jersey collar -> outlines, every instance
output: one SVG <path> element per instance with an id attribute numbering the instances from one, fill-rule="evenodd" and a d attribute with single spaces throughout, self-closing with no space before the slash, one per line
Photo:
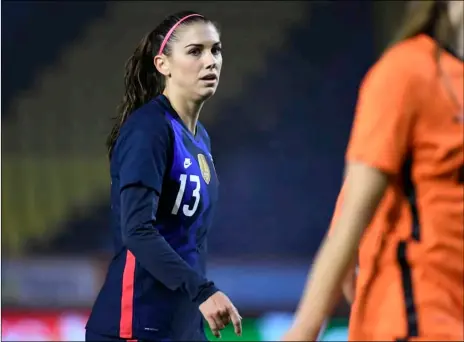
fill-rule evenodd
<path id="1" fill-rule="evenodd" d="M 198 122 L 195 129 L 195 134 L 194 134 L 189 130 L 171 104 L 169 100 L 165 95 L 161 94 L 154 99 L 159 103 L 160 103 L 162 107 L 166 109 L 171 116 L 178 122 L 180 123 L 189 136 L 191 136 L 194 140 L 198 140 L 199 136 L 198 130 L 199 132 Z"/>

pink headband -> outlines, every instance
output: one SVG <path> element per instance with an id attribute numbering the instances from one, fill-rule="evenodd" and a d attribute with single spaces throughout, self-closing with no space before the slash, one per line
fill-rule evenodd
<path id="1" fill-rule="evenodd" d="M 197 16 L 199 17 L 203 17 L 202 15 L 198 14 L 191 14 L 182 18 L 176 23 L 173 26 L 168 32 L 165 37 L 161 45 L 159 50 L 158 55 L 160 55 L 162 54 L 166 44 L 174 31 L 182 22 L 191 17 Z"/>

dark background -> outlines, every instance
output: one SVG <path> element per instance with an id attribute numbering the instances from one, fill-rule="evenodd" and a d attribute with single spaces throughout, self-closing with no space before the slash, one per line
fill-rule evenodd
<path id="1" fill-rule="evenodd" d="M 201 119 L 212 136 L 213 154 L 220 180 L 220 207 L 209 242 L 211 257 L 211 277 L 250 313 L 293 310 L 301 293 L 308 267 L 329 224 L 342 178 L 344 153 L 349 135 L 359 83 L 385 45 L 402 8 L 403 2 L 339 1 L 266 1 L 222 2 L 209 1 L 135 2 L 47 2 L 3 1 L 2 7 L 2 231 L 3 301 L 7 308 L 89 307 L 105 273 L 112 246 L 108 226 L 109 181 L 104 143 L 118 102 L 122 95 L 123 67 L 142 35 L 152 29 L 166 15 L 179 10 L 193 9 L 221 23 L 224 52 L 223 72 L 218 94 L 206 104 Z M 337 314 L 346 315 L 348 308 L 342 306 Z"/>

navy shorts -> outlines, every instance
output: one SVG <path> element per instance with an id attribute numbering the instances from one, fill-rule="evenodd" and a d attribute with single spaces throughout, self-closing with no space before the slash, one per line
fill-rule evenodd
<path id="1" fill-rule="evenodd" d="M 151 342 L 149 341 L 145 341 L 134 339 L 123 339 L 119 337 L 115 337 L 102 335 L 91 331 L 87 329 L 86 330 L 85 341 L 89 341 L 98 342 L 96 341 L 103 342 Z"/>
<path id="2" fill-rule="evenodd" d="M 87 329 L 86 330 L 85 341 L 88 342 L 92 341 L 93 342 L 168 342 L 172 341 L 170 340 L 165 339 L 160 341 L 135 339 L 123 339 L 119 337 L 115 337 L 103 335 L 93 332 Z"/>

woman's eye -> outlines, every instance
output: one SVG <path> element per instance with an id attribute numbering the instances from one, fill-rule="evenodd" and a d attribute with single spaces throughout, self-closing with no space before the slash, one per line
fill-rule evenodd
<path id="1" fill-rule="evenodd" d="M 196 56 L 200 55 L 201 53 L 200 49 L 196 48 L 191 50 L 190 49 L 189 54 Z"/>

